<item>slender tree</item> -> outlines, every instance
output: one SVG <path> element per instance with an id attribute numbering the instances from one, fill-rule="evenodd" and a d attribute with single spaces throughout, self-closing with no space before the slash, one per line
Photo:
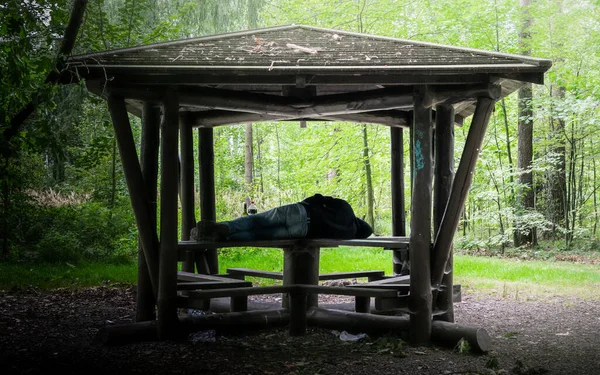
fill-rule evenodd
<path id="1" fill-rule="evenodd" d="M 519 186 L 517 208 L 520 214 L 524 214 L 528 210 L 534 210 L 533 170 L 532 172 L 533 147 L 533 130 L 532 83 L 526 83 L 518 90 L 518 154 Z M 523 10 L 524 21 L 520 33 L 520 40 L 523 47 L 522 54 L 526 55 L 530 55 L 531 51 L 529 45 L 531 36 L 530 29 L 532 21 L 528 8 L 531 4 L 533 0 L 520 0 L 520 5 Z M 515 229 L 517 230 L 515 246 L 520 246 L 524 244 L 533 244 L 535 241 L 535 228 L 531 227 L 527 222 L 517 217 L 519 222 Z"/>

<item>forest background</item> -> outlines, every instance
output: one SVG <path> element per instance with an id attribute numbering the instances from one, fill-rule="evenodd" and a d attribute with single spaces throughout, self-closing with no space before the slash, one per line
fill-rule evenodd
<path id="1" fill-rule="evenodd" d="M 497 254 L 549 254 L 572 251 L 598 251 L 598 159 L 600 100 L 600 0 L 519 0 L 93 0 L 88 3 L 72 54 L 83 53 L 293 23 L 464 47 L 528 55 L 553 60 L 543 85 L 527 86 L 497 104 L 489 126 L 455 244 L 457 251 Z M 56 68 L 58 49 L 73 6 L 70 0 L 0 0 L 0 147 L 0 237 L 3 259 L 13 261 L 79 262 L 84 261 L 132 262 L 137 256 L 137 232 L 106 103 L 88 92 L 83 84 L 57 86 L 47 83 L 46 76 Z M 219 127 L 215 129 L 215 186 L 217 193 L 217 219 L 224 220 L 242 215 L 243 202 L 250 197 L 263 210 L 320 193 L 348 199 L 358 215 L 372 223 L 378 235 L 391 235 L 390 151 L 389 128 L 378 125 L 331 122 L 309 122 L 305 128 L 297 122 L 273 122 Z M 7 137 L 10 121 L 30 102 L 36 108 L 15 134 Z M 457 164 L 469 128 L 469 118 L 463 126 L 455 127 Z M 132 116 L 134 134 L 139 141 L 140 120 Z M 406 195 L 410 197 L 410 172 L 405 177 Z M 410 198 L 405 205 L 410 220 Z"/>

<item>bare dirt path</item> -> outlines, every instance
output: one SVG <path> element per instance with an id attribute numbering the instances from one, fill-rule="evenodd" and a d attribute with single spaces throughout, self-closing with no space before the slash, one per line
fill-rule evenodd
<path id="1" fill-rule="evenodd" d="M 600 315 L 597 301 L 562 297 L 545 298 L 541 300 L 520 300 L 467 293 L 456 307 L 457 322 L 485 327 L 493 338 L 494 350 L 486 355 L 463 354 L 444 348 L 407 346 L 392 338 L 373 339 L 358 343 L 343 342 L 329 330 L 312 329 L 304 337 L 290 337 L 285 329 L 280 329 L 217 337 L 214 342 L 146 342 L 113 347 L 96 344 L 93 340 L 98 329 L 105 325 L 132 321 L 135 306 L 133 289 L 122 286 L 106 286 L 73 291 L 40 292 L 35 290 L 0 292 L 0 367 L 2 374 L 43 374 L 53 372 L 61 374 L 142 374 L 312 374 L 376 375 L 405 374 L 515 374 L 520 375 L 551 374 L 600 375 Z"/>

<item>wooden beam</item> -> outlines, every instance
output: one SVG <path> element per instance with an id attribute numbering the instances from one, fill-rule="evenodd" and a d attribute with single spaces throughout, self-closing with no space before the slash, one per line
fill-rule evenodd
<path id="1" fill-rule="evenodd" d="M 438 233 L 450 194 L 451 189 L 454 178 L 454 129 L 453 125 L 455 116 L 453 107 L 450 104 L 436 105 L 435 149 L 435 160 L 434 209 L 434 234 Z M 443 287 L 442 289 L 434 300 L 437 310 L 445 311 L 445 313 L 435 318 L 450 322 L 454 322 L 453 296 L 453 273 L 452 250 L 451 250 L 442 283 Z"/>
<path id="2" fill-rule="evenodd" d="M 414 122 L 411 134 L 413 147 L 414 175 L 412 191 L 411 210 L 410 259 L 410 296 L 409 305 L 413 313 L 410 317 L 410 342 L 416 345 L 426 344 L 430 343 L 432 316 L 432 294 L 430 280 L 431 224 L 432 192 L 432 110 L 424 105 L 423 101 L 427 94 L 427 88 L 417 87 L 415 91 L 414 106 Z"/>
<path id="3" fill-rule="evenodd" d="M 328 329 L 335 329 L 341 331 L 346 330 L 352 332 L 364 332 L 370 334 L 377 335 L 389 333 L 403 333 L 412 330 L 412 321 L 403 316 L 388 316 L 372 314 L 368 314 L 336 310 L 314 308 L 309 310 L 307 317 L 307 324 Z M 463 337 L 475 352 L 481 353 L 485 353 L 491 350 L 491 338 L 485 329 L 477 327 L 457 324 L 440 321 L 434 321 L 432 324 L 432 341 L 437 344 L 450 348 L 454 348 Z"/>
<path id="4" fill-rule="evenodd" d="M 424 99 L 423 105 L 427 107 L 431 107 L 437 104 L 451 104 L 460 102 L 468 99 L 482 97 L 486 97 L 495 99 L 499 97 L 501 93 L 501 87 L 494 84 L 486 84 L 482 85 L 454 86 L 443 86 L 428 90 L 428 94 Z"/>
<path id="5" fill-rule="evenodd" d="M 110 95 L 107 101 L 113 125 L 130 197 L 139 235 L 147 265 L 153 292 L 156 297 L 158 289 L 158 254 L 153 250 L 157 248 L 158 240 L 156 232 L 156 227 L 152 221 L 152 210 L 150 207 L 150 195 L 146 188 L 143 176 L 138 159 L 134 141 L 125 104 L 124 98 Z"/>
<path id="6" fill-rule="evenodd" d="M 177 311 L 177 277 L 178 259 L 177 255 L 178 237 L 177 227 L 178 223 L 178 182 L 177 178 L 178 158 L 179 103 L 175 92 L 168 92 L 164 99 L 163 105 L 164 111 L 164 120 L 161 127 L 161 141 L 160 226 L 160 253 L 159 276 L 158 305 L 158 337 L 162 340 L 171 338 L 177 327 L 178 320 Z"/>
<path id="7" fill-rule="evenodd" d="M 453 240 L 472 180 L 473 172 L 474 171 L 490 116 L 494 108 L 495 100 L 486 97 L 478 98 L 477 106 L 474 114 L 458 168 L 450 194 L 447 206 L 434 243 L 431 279 L 432 288 L 436 291 L 440 289 L 441 282 L 446 270 L 446 264 L 450 256 Z"/>
<path id="8" fill-rule="evenodd" d="M 261 329 L 284 326 L 289 323 L 289 313 L 281 308 L 276 310 L 261 310 L 246 312 L 237 312 L 214 314 L 210 314 L 198 316 L 190 316 L 182 318 L 175 334 L 177 338 L 185 340 L 190 333 L 212 329 L 222 332 L 238 332 L 242 330 L 255 329 Z M 145 322 L 114 325 L 106 325 L 99 330 L 96 335 L 94 341 L 107 345 L 121 345 L 138 342 L 147 341 L 154 341 L 158 339 L 157 332 L 157 321 L 149 321 Z"/>
<path id="9" fill-rule="evenodd" d="M 194 198 L 194 171 L 193 130 L 190 121 L 189 113 L 185 112 L 180 115 L 179 124 L 181 155 L 181 172 L 180 176 L 181 180 L 180 186 L 181 190 L 181 240 L 189 240 L 191 231 L 196 225 Z M 194 272 L 195 266 L 194 254 L 190 253 L 188 259 L 184 261 L 182 266 L 184 271 Z"/>
<path id="10" fill-rule="evenodd" d="M 323 96 L 307 99 L 244 92 L 229 90 L 181 87 L 178 91 L 180 104 L 184 105 L 217 110 L 229 110 L 275 116 L 287 116 L 295 118 L 304 118 L 343 115 L 373 111 L 396 109 L 408 109 L 412 107 L 412 91 L 403 86 L 398 88 L 373 90 L 356 93 L 347 93 Z M 122 87 L 115 85 L 111 85 L 106 88 L 111 93 L 121 95 L 127 98 L 148 101 L 158 100 L 162 96 L 163 88 L 150 86 L 130 87 Z"/>
<path id="11" fill-rule="evenodd" d="M 404 150 L 403 129 L 397 128 L 390 128 L 391 152 L 391 191 L 392 213 L 392 236 L 406 236 L 406 218 L 405 209 L 404 176 Z M 403 251 L 399 250 L 393 250 L 393 273 L 396 275 L 402 273 L 403 266 L 408 260 L 403 258 Z"/>
<path id="12" fill-rule="evenodd" d="M 216 221 L 215 191 L 214 174 L 214 149 L 213 128 L 198 128 L 199 160 L 200 210 L 201 220 L 207 220 Z M 205 257 L 211 275 L 218 273 L 218 254 L 216 248 L 211 248 L 204 251 L 199 261 L 203 263 Z"/>
<path id="13" fill-rule="evenodd" d="M 143 106 L 141 143 L 140 148 L 140 157 L 141 169 L 145 188 L 148 193 L 149 218 L 156 238 L 157 207 L 156 203 L 157 195 L 158 161 L 159 137 L 160 113 L 159 109 L 155 108 L 151 103 L 145 102 Z M 138 241 L 138 268 L 136 310 L 136 321 L 155 320 L 155 314 L 156 296 L 153 290 L 145 254 L 143 249 L 141 237 Z M 158 243 L 153 243 L 153 248 L 149 250 L 154 254 L 158 254 Z"/>
<path id="14" fill-rule="evenodd" d="M 229 85 L 239 87 L 251 87 L 259 84 L 272 86 L 291 85 L 296 85 L 297 75 L 293 73 L 263 74 L 256 72 L 246 75 L 236 75 L 229 72 L 218 73 L 194 72 L 160 72 L 150 69 L 138 68 L 133 71 L 127 71 L 111 68 L 111 82 L 126 86 L 132 84 L 170 85 L 196 85 L 219 86 Z M 489 74 L 470 72 L 466 74 L 447 74 L 443 75 L 419 74 L 412 73 L 408 74 L 397 72 L 393 74 L 380 74 L 373 73 L 350 76 L 346 74 L 306 74 L 306 81 L 315 86 L 335 85 L 339 86 L 366 85 L 405 85 L 486 83 L 489 79 Z M 93 66 L 88 64 L 84 67 L 73 67 L 70 71 L 78 71 L 78 76 L 71 74 L 64 74 L 63 83 L 77 82 L 78 77 L 83 77 L 87 80 L 105 80 L 106 71 L 102 65 Z M 515 73 L 510 76 L 526 74 L 520 80 L 527 80 L 529 75 L 542 73 Z"/>
<path id="15" fill-rule="evenodd" d="M 346 115 L 334 115 L 321 117 L 301 118 L 297 118 L 290 116 L 266 115 L 253 113 L 215 110 L 195 112 L 192 122 L 195 127 L 211 127 L 225 125 L 232 125 L 253 122 L 257 122 L 299 120 L 306 120 L 323 121 L 323 120 L 336 121 L 369 123 L 385 125 L 395 127 L 409 127 L 409 117 L 406 112 L 398 110 L 376 111 L 357 113 Z"/>

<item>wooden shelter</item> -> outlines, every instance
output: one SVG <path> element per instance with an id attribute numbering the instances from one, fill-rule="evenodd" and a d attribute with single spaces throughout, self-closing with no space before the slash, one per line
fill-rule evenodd
<path id="1" fill-rule="evenodd" d="M 303 334 L 307 324 L 371 331 L 399 330 L 407 332 L 412 343 L 421 344 L 436 341 L 454 343 L 464 336 L 483 351 L 490 347 L 484 330 L 453 324 L 452 243 L 494 102 L 518 89 L 524 83 L 542 84 L 544 72 L 552 66 L 549 60 L 297 25 L 239 32 L 135 47 L 71 57 L 60 79 L 63 84 L 85 79 L 88 89 L 108 101 L 138 229 L 140 244 L 137 323 L 107 330 L 106 337 L 147 337 L 170 338 L 183 331 L 203 327 L 259 327 L 288 323 L 292 334 Z M 261 121 L 314 121 L 348 121 L 386 125 L 391 131 L 391 177 L 393 217 L 393 236 L 344 241 L 322 239 L 267 241 L 247 243 L 217 243 L 189 241 L 189 232 L 195 226 L 193 129 L 198 129 L 199 147 L 201 219 L 217 220 L 215 209 L 213 127 Z M 380 271 L 327 275 L 319 275 L 319 248 L 343 245 L 381 247 L 392 251 L 395 275 L 386 276 Z M 282 273 L 242 269 L 228 270 L 226 275 L 218 275 L 218 248 L 243 246 L 282 248 L 285 266 Z M 410 236 L 405 236 L 403 131 L 410 130 L 412 190 Z M 191 319 L 178 317 L 178 308 L 200 306 L 217 297 L 230 297 L 230 312 Z M 325 293 L 356 296 L 355 313 L 319 308 L 316 295 Z M 254 311 L 248 309 L 247 295 L 281 293 L 286 296 L 282 308 Z M 454 172 L 454 126 L 473 116 L 456 176 Z M 369 275 L 369 284 L 341 288 L 318 286 L 318 280 Z M 139 160 L 127 115 L 131 113 L 142 118 L 141 154 Z M 255 287 L 242 279 L 248 275 L 283 279 L 283 286 Z M 155 216 L 160 148 L 160 218 Z M 403 260 L 410 263 L 410 276 L 398 276 Z M 178 229 L 178 195 L 181 201 L 182 226 Z M 379 314 L 370 313 L 371 297 L 375 299 Z"/>

